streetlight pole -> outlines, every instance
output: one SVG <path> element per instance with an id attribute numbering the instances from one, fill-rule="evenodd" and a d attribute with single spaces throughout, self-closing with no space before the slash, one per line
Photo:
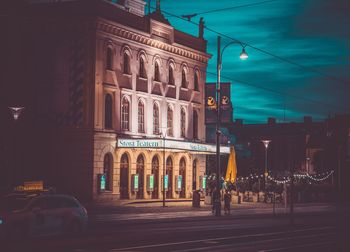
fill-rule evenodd
<path id="1" fill-rule="evenodd" d="M 265 186 L 266 188 L 267 176 L 268 176 L 267 163 L 268 159 L 267 158 L 267 152 L 269 144 L 272 141 L 270 140 L 262 140 L 263 145 L 264 143 L 265 151 L 265 163 L 264 178 Z"/>
<path id="2" fill-rule="evenodd" d="M 167 134 L 168 127 L 161 127 L 162 134 L 163 140 L 163 201 L 162 199 L 163 207 L 167 206 L 165 204 L 166 194 L 165 190 L 166 186 L 166 180 L 165 182 L 166 172 L 166 166 L 165 161 L 166 163 L 165 156 L 165 148 L 166 132 Z"/>
<path id="3" fill-rule="evenodd" d="M 17 160 L 16 156 L 17 146 L 17 138 L 15 130 L 14 131 L 14 135 L 13 133 L 14 141 L 13 141 L 14 146 L 13 148 L 14 166 L 11 172 L 8 173 L 10 177 L 9 182 L 9 189 L 11 188 L 15 176 L 13 175 L 17 173 Z M 15 124 L 19 118 L 20 114 L 21 114 L 24 107 L 8 107 L 12 113 Z"/>
<path id="4" fill-rule="evenodd" d="M 244 60 L 248 58 L 248 54 L 245 51 L 245 46 L 241 42 L 237 41 L 233 41 L 224 46 L 221 51 L 221 38 L 219 35 L 217 38 L 217 75 L 216 98 L 216 105 L 217 103 L 216 112 L 217 119 L 216 124 L 216 163 L 217 167 L 216 186 L 218 192 L 220 192 L 220 177 L 221 172 L 220 161 L 220 134 L 221 136 L 220 127 L 221 115 L 220 111 L 221 103 L 221 76 L 222 60 L 222 56 L 225 49 L 230 45 L 236 43 L 240 44 L 242 47 L 242 51 L 240 55 L 240 59 Z M 221 195 L 222 194 L 218 193 L 215 195 L 219 198 L 213 200 L 213 204 L 215 204 L 215 200 L 219 202 L 215 206 L 215 216 L 221 216 Z"/>

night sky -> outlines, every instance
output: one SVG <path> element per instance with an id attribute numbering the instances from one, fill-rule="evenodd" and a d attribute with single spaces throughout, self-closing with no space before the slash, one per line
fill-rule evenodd
<path id="1" fill-rule="evenodd" d="M 222 47 L 235 39 L 247 44 L 246 50 L 249 55 L 249 59 L 243 61 L 238 58 L 242 47 L 238 44 L 233 44 L 226 49 L 223 56 L 222 81 L 231 81 L 231 98 L 234 108 L 234 119 L 243 119 L 244 123 L 265 123 L 268 117 L 275 117 L 278 122 L 299 122 L 303 120 L 303 116 L 312 116 L 314 121 L 319 121 L 336 114 L 350 113 L 350 27 L 350 0 L 221 0 L 217 1 L 207 0 L 161 0 L 161 8 L 166 17 L 175 28 L 196 36 L 198 35 L 198 25 L 200 17 L 204 17 L 206 27 L 222 34 Z M 208 66 L 207 82 L 216 82 L 216 74 L 217 34 L 206 29 L 203 35 L 208 42 L 208 52 L 213 55 Z M 181 16 L 195 13 L 199 14 L 191 19 L 191 23 L 172 16 L 170 14 Z M 225 9 L 220 11 L 208 13 L 202 13 L 218 9 Z M 152 12 L 155 5 L 155 0 L 151 1 Z M 283 58 L 281 60 L 268 54 Z"/>

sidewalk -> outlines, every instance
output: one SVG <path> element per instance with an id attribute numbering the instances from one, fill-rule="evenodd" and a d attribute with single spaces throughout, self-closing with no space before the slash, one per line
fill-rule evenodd
<path id="1" fill-rule="evenodd" d="M 192 207 L 192 201 L 174 201 L 172 202 L 166 202 L 166 207 L 162 207 L 162 202 L 128 202 L 131 204 L 119 205 L 99 205 L 88 209 L 89 215 L 93 221 L 98 222 L 129 221 L 131 220 L 136 221 L 145 220 L 168 219 L 203 217 L 213 216 L 211 209 L 212 209 L 212 205 L 206 205 L 201 201 L 201 207 L 197 208 Z M 241 204 L 235 204 L 231 205 L 231 216 L 238 217 L 248 216 L 252 217 L 264 214 L 272 215 L 273 213 L 272 204 L 260 203 L 244 202 Z M 337 210 L 334 204 L 324 203 L 308 203 L 306 204 L 295 204 L 294 211 L 296 214 L 305 213 L 305 214 L 310 213 L 333 212 Z M 281 215 L 289 213 L 289 205 L 286 209 L 284 205 L 276 205 L 275 213 Z M 222 207 L 222 216 L 224 213 Z"/>

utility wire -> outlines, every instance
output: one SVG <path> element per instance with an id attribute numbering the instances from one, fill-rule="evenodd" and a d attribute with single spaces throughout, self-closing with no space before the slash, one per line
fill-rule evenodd
<path id="1" fill-rule="evenodd" d="M 264 50 L 258 48 L 249 44 L 247 44 L 239 40 L 217 31 L 207 27 L 204 28 L 223 37 L 225 37 L 231 40 L 248 46 L 256 50 L 266 54 L 272 57 L 274 57 L 280 60 L 296 66 L 309 72 L 314 72 L 327 78 L 341 82 L 342 84 L 346 84 L 343 81 L 335 77 L 327 75 L 323 73 L 308 67 L 306 67 L 297 63 L 279 56 L 273 54 Z M 348 110 L 348 108 L 336 105 L 330 104 L 315 100 L 303 97 L 297 95 L 280 92 L 273 89 L 259 86 L 240 80 L 231 77 L 220 75 L 225 79 L 240 83 L 255 88 L 278 94 L 285 97 L 287 96 L 292 97 L 312 103 L 326 106 L 340 109 L 344 110 Z M 170 16 L 189 22 L 197 26 L 198 24 L 186 18 L 175 15 L 166 11 L 162 10 L 162 12 Z M 206 71 L 206 73 L 212 75 L 216 76 L 218 74 L 216 73 Z M 155 8 L 151 6 L 152 9 L 156 9 Z"/>
<path id="2" fill-rule="evenodd" d="M 270 56 L 279 60 L 295 66 L 308 72 L 313 72 L 321 76 L 330 80 L 335 81 L 348 87 L 348 83 L 344 80 L 338 78 L 324 73 L 314 68 L 305 66 L 293 61 L 274 54 L 265 50 L 261 49 L 250 44 L 239 40 L 227 35 L 205 26 L 204 28 L 209 31 L 226 38 L 236 42 L 238 42 L 255 50 Z M 191 23 L 197 26 L 199 24 L 192 21 L 186 17 L 186 18 L 170 13 L 166 11 L 162 10 L 162 12 L 172 17 L 174 17 Z M 152 7 L 150 8 L 154 9 L 156 8 Z"/>
<path id="3" fill-rule="evenodd" d="M 241 8 L 254 6 L 263 4 L 276 1 L 280 1 L 278 0 L 268 0 L 264 1 L 247 4 L 234 6 L 226 8 L 216 9 L 202 12 L 190 14 L 191 15 L 182 15 L 182 17 L 190 18 L 194 17 L 198 15 L 207 14 L 216 12 L 227 11 L 229 10 Z"/>
<path id="4" fill-rule="evenodd" d="M 349 108 L 332 104 L 327 103 L 300 96 L 294 94 L 279 92 L 281 91 L 277 91 L 271 88 L 263 87 L 259 86 L 240 80 L 231 77 L 225 76 L 221 74 L 221 77 L 228 80 L 246 85 L 246 86 L 250 86 L 254 88 L 262 89 L 262 90 L 277 94 L 285 97 L 287 96 L 299 99 L 299 100 L 303 100 L 308 102 L 321 105 L 335 108 L 345 110 L 349 110 Z M 206 71 L 206 73 L 211 75 L 216 76 L 217 74 L 218 73 L 210 72 Z"/>

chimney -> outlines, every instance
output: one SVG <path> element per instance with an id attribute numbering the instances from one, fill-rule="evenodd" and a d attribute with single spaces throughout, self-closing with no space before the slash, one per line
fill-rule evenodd
<path id="1" fill-rule="evenodd" d="M 268 123 L 267 121 L 268 125 L 274 125 L 276 122 L 276 118 L 272 117 L 269 117 L 268 119 Z"/>
<path id="2" fill-rule="evenodd" d="M 144 10 L 145 4 L 146 4 L 144 0 L 119 0 L 118 3 L 118 4 L 122 5 L 125 9 L 127 11 L 139 16 L 144 16 Z"/>

